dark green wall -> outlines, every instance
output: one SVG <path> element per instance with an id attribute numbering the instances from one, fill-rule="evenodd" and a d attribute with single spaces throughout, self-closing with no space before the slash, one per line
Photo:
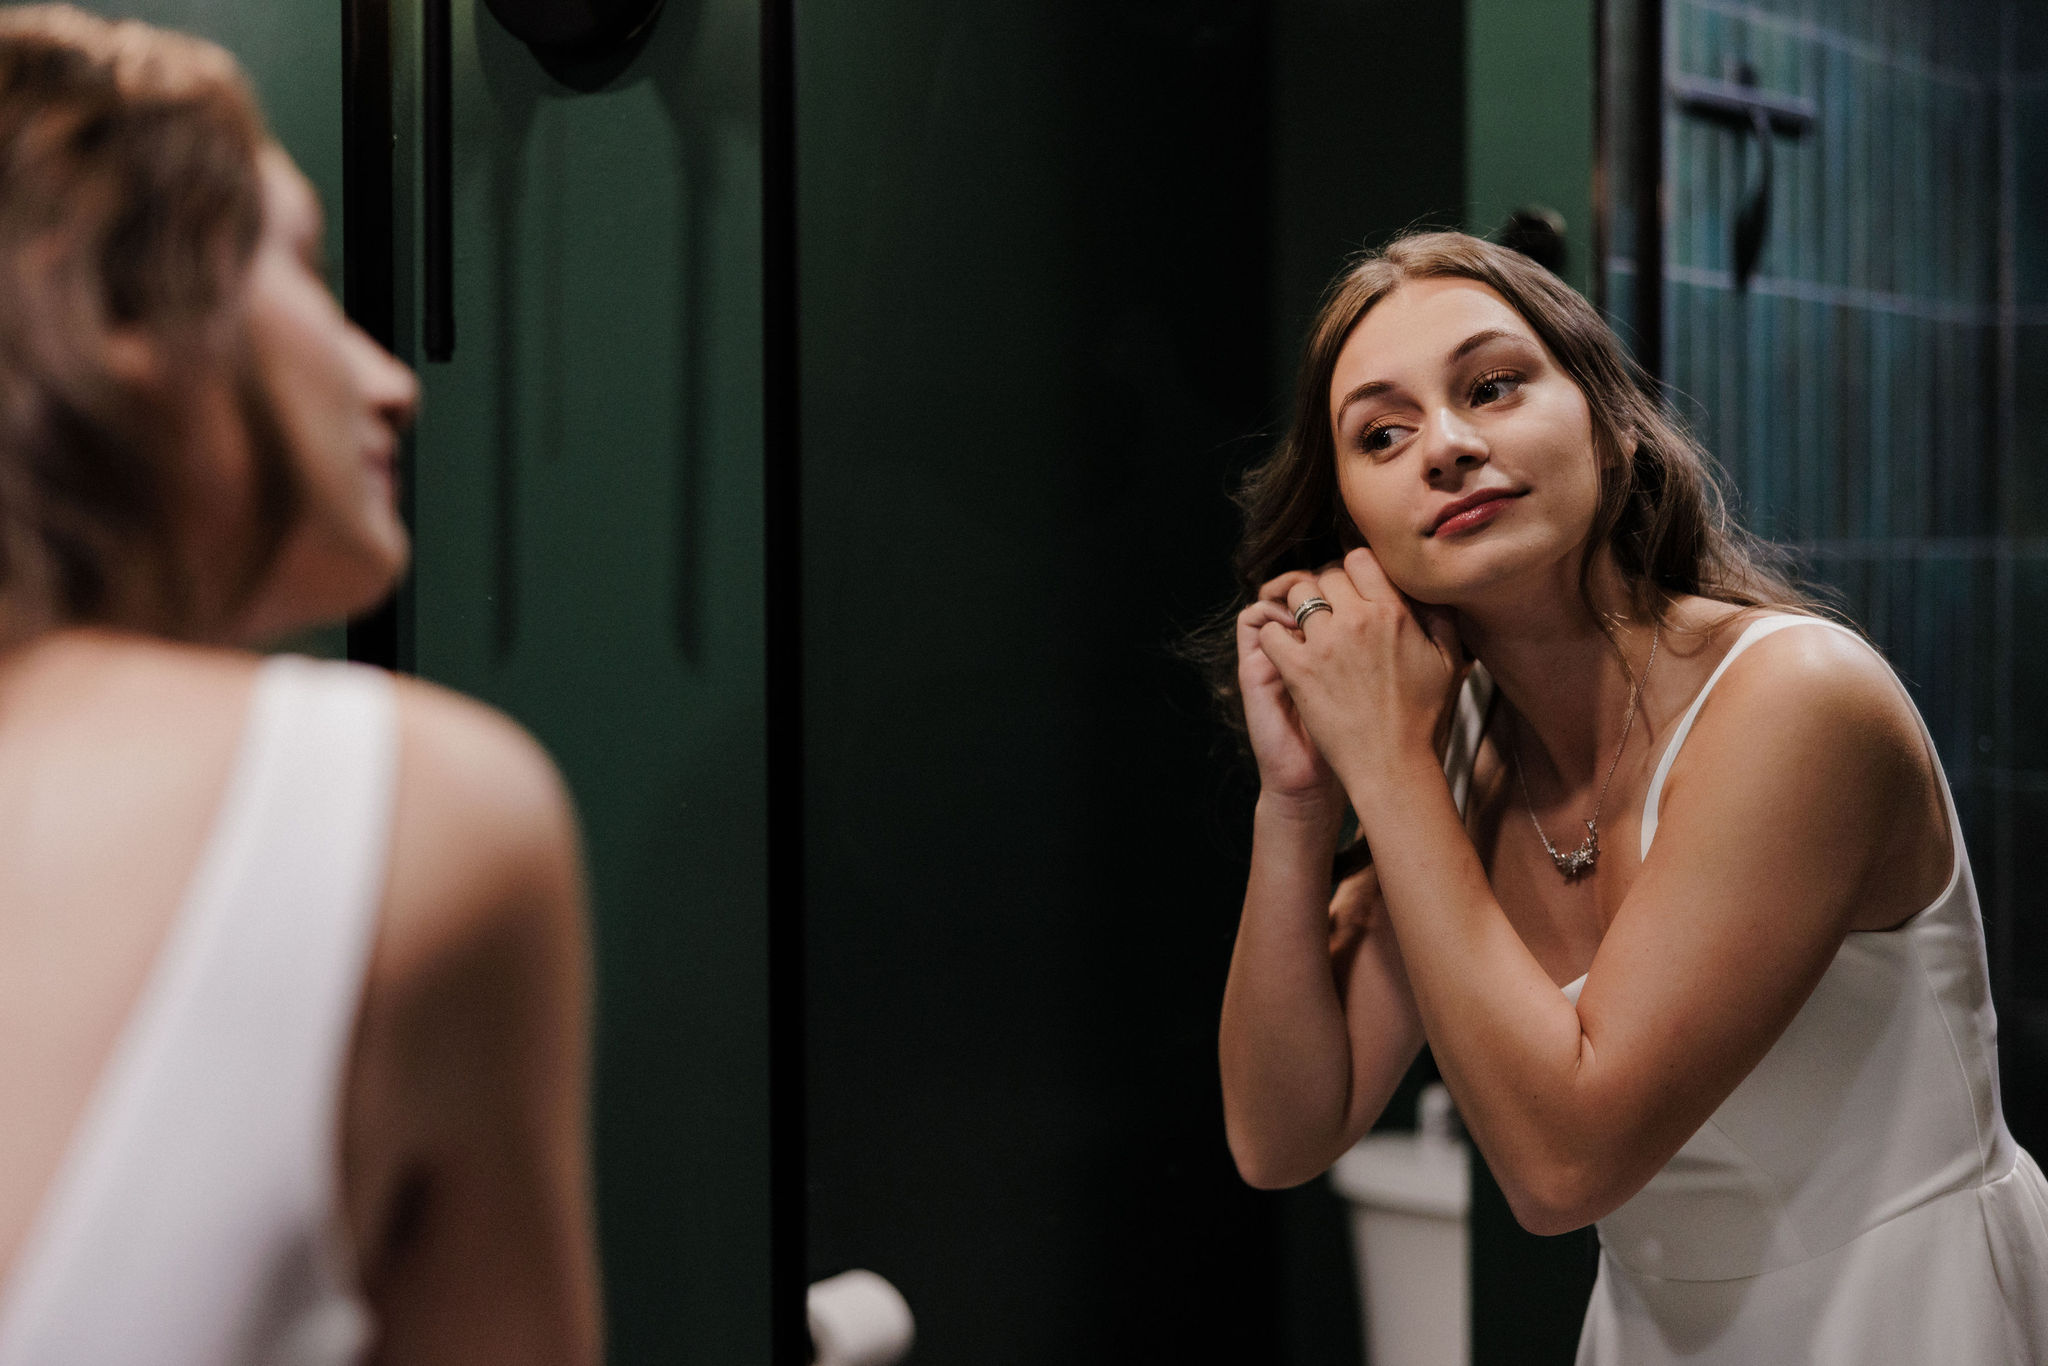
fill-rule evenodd
<path id="1" fill-rule="evenodd" d="M 1466 0 L 1467 183 L 1465 210 L 1469 232 L 1494 234 L 1517 208 L 1533 204 L 1552 208 L 1565 218 L 1568 247 L 1566 278 L 1582 292 L 1590 291 L 1593 274 L 1593 183 L 1595 163 L 1595 61 L 1597 0 Z"/>
<path id="2" fill-rule="evenodd" d="M 812 1267 L 816 1276 L 865 1265 L 894 1279 L 919 1315 L 921 1364 L 1167 1359 L 1202 1346 L 1250 1360 L 1272 1343 L 1271 1218 L 1229 1172 L 1214 1093 L 1213 1012 L 1233 917 L 1232 873 L 1198 689 L 1164 651 L 1175 625 L 1219 598 L 1229 444 L 1261 421 L 1265 338 L 1263 181 L 1262 24 L 1251 4 L 1085 10 L 1022 0 L 962 8 L 932 4 L 806 5 L 799 62 L 803 292 Z"/>
<path id="3" fill-rule="evenodd" d="M 1273 391 L 1289 394 L 1302 339 L 1326 284 L 1348 256 L 1411 227 L 1460 228 L 1466 220 L 1468 146 L 1464 5 L 1411 5 L 1392 0 L 1287 0 L 1272 7 L 1270 188 L 1267 209 L 1272 235 Z"/>
<path id="4" fill-rule="evenodd" d="M 1457 16 L 1425 21 L 1403 6 L 1210 0 L 1082 8 L 1021 0 L 977 6 L 832 2 L 803 7 L 798 92 L 801 168 L 812 1274 L 866 1265 L 897 1281 L 919 1316 L 921 1364 L 1172 1359 L 1355 1363 L 1359 1336 L 1343 1225 L 1325 1187 L 1262 1195 L 1237 1180 L 1223 1141 L 1214 1049 L 1217 1010 L 1241 893 L 1251 794 L 1223 747 L 1196 676 L 1169 651 L 1184 629 L 1227 599 L 1231 478 L 1262 447 L 1281 408 L 1277 377 L 1322 283 L 1355 248 L 1420 215 L 1455 219 L 1463 199 Z M 1391 140 L 1362 73 L 1388 29 L 1444 51 L 1443 62 L 1390 83 L 1429 112 Z"/>

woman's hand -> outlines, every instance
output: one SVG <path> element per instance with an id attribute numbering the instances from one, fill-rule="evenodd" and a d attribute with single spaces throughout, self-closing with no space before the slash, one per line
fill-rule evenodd
<path id="1" fill-rule="evenodd" d="M 1278 590 L 1287 605 L 1263 618 L 1256 628 L 1259 658 L 1280 677 L 1295 725 L 1321 760 L 1348 784 L 1384 770 L 1408 748 L 1432 749 L 1468 667 L 1451 612 L 1412 603 L 1389 581 L 1369 548 L 1349 553 L 1341 565 L 1313 575 L 1299 572 L 1274 579 L 1261 594 Z M 1293 611 L 1313 596 L 1330 605 L 1295 625 Z M 1253 608 L 1240 617 L 1240 638 Z M 1246 686 L 1248 720 L 1252 690 Z"/>
<path id="2" fill-rule="evenodd" d="M 1288 596 L 1299 585 L 1304 597 L 1317 580 L 1317 575 L 1297 569 L 1263 584 L 1258 599 L 1242 610 L 1237 618 L 1238 678 L 1248 732 L 1263 792 L 1311 810 L 1339 806 L 1344 798 L 1337 779 L 1312 740 L 1278 670 L 1262 644 L 1262 632 L 1268 627 L 1290 634 L 1295 626 Z"/>

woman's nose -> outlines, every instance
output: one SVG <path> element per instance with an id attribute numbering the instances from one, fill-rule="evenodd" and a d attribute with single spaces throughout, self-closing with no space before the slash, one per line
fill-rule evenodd
<path id="1" fill-rule="evenodd" d="M 1488 457 L 1487 446 L 1475 427 L 1451 408 L 1441 408 L 1427 422 L 1427 461 L 1429 476 L 1433 481 L 1455 470 L 1468 469 L 1484 463 Z"/>
<path id="2" fill-rule="evenodd" d="M 368 344 L 370 352 L 366 362 L 369 372 L 365 386 L 367 397 L 380 416 L 397 431 L 409 430 L 417 414 L 421 387 L 414 371 L 366 336 L 362 340 Z"/>

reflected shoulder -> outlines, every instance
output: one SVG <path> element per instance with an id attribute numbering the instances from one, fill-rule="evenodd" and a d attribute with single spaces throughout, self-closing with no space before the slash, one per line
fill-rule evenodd
<path id="1" fill-rule="evenodd" d="M 395 679 L 402 752 L 402 800 L 413 806 L 431 806 L 432 823 L 451 836 L 470 836 L 480 851 L 516 855 L 522 846 L 574 847 L 574 822 L 570 799 L 558 768 L 539 742 L 514 720 L 490 706 L 440 686 L 412 678 Z"/>
<path id="2" fill-rule="evenodd" d="M 396 681 L 401 753 L 387 905 L 385 968 L 406 975 L 467 945 L 490 941 L 507 932 L 550 942 L 543 956 L 571 961 L 583 936 L 581 856 L 572 803 L 558 769 L 536 739 L 495 708 L 429 683 L 403 677 Z"/>

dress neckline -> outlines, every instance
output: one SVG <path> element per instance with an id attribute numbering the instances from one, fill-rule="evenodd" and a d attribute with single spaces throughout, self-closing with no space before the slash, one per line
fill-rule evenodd
<path id="1" fill-rule="evenodd" d="M 260 663 L 251 684 L 227 779 L 216 799 L 213 815 L 150 964 L 87 1091 L 86 1101 L 74 1118 L 56 1164 L 35 1200 L 20 1239 L 0 1269 L 0 1339 L 14 1318 L 50 1243 L 59 1236 L 69 1209 L 90 1182 L 100 1135 L 124 1090 L 133 1085 L 139 1058 L 159 1020 L 176 1004 L 209 927 L 208 911 L 223 900 L 218 891 L 237 876 L 247 843 L 240 835 L 255 813 L 256 783 L 268 746 L 280 662 L 290 656 L 274 656 Z"/>

